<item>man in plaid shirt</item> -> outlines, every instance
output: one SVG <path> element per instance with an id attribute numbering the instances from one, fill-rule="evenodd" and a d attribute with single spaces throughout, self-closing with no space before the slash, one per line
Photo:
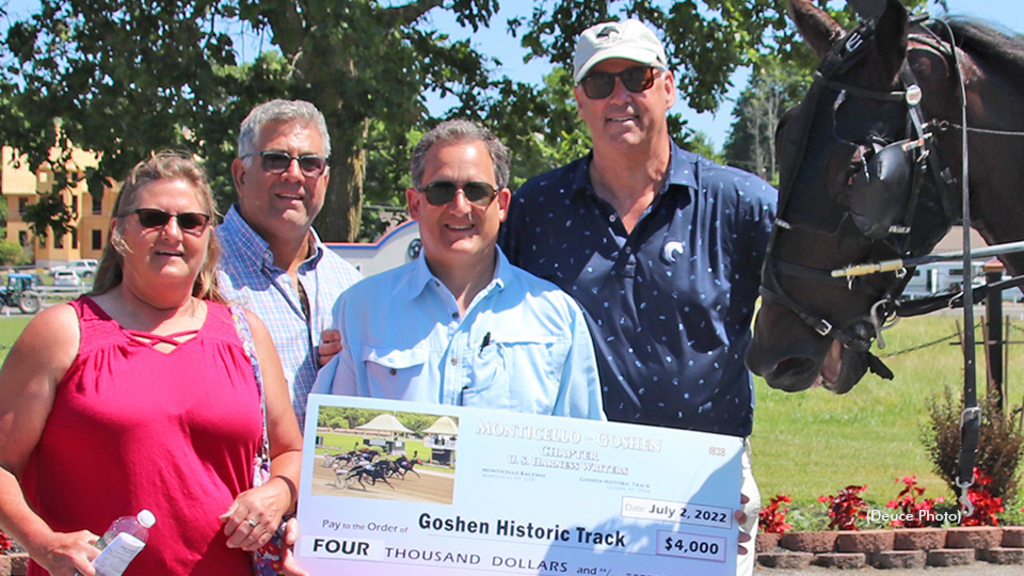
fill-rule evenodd
<path id="1" fill-rule="evenodd" d="M 257 313 L 268 328 L 280 356 L 299 424 L 303 424 L 308 396 L 319 367 L 321 333 L 330 327 L 334 303 L 345 289 L 362 278 L 358 270 L 322 244 L 311 224 L 322 208 L 330 174 L 327 162 L 330 152 L 330 142 L 323 114 L 308 102 L 277 99 L 256 106 L 243 121 L 238 140 L 238 158 L 232 162 L 232 174 L 239 198 L 215 231 L 223 249 L 219 285 L 228 299 Z M 321 349 L 326 353 L 336 353 L 337 334 Z"/>

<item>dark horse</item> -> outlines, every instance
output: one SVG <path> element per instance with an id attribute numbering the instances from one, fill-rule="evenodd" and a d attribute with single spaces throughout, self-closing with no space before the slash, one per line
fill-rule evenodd
<path id="1" fill-rule="evenodd" d="M 372 464 L 368 462 L 358 464 L 348 472 L 343 481 L 346 486 L 353 486 L 356 481 L 365 489 L 365 485 L 362 481 L 364 477 L 371 479 L 371 485 L 375 485 L 377 480 L 381 480 L 394 490 L 394 486 L 387 481 L 387 477 L 391 474 L 393 463 L 387 460 L 383 460 Z M 336 471 L 339 481 L 342 481 L 340 471 Z"/>
<path id="2" fill-rule="evenodd" d="M 421 465 L 422 461 L 415 458 L 411 460 L 404 455 L 403 455 L 393 461 L 395 468 L 395 473 L 403 479 L 407 472 L 413 472 L 418 477 L 421 475 L 413 469 L 415 465 Z"/>
<path id="3" fill-rule="evenodd" d="M 963 142 L 966 130 L 971 222 L 989 244 L 1024 239 L 1024 136 L 1024 40 L 973 22 L 912 19 L 898 0 L 888 0 L 877 21 L 847 33 L 809 0 L 790 0 L 790 13 L 804 39 L 823 61 L 803 102 L 781 120 L 776 137 L 781 171 L 778 217 L 762 274 L 763 305 L 756 320 L 753 342 L 745 359 L 748 367 L 775 388 L 798 392 L 818 382 L 841 394 L 851 389 L 869 368 L 885 378 L 892 374 L 870 351 L 882 324 L 894 314 L 898 298 L 909 277 L 898 273 L 875 274 L 851 281 L 831 278 L 829 271 L 853 264 L 928 254 L 952 225 L 962 221 Z M 1016 254 L 1002 258 L 1012 274 L 1024 274 L 1024 256 Z M 961 81 L 967 98 L 961 99 Z"/>

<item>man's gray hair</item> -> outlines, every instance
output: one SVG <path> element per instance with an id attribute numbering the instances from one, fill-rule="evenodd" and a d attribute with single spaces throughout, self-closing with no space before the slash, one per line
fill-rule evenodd
<path id="1" fill-rule="evenodd" d="M 265 125 L 269 123 L 288 123 L 295 122 L 305 125 L 314 125 L 320 135 L 323 142 L 324 157 L 329 157 L 331 152 L 331 144 L 324 116 L 312 103 L 300 100 L 275 99 L 259 105 L 252 109 L 241 125 L 238 140 L 238 158 L 244 158 L 259 152 L 256 148 L 262 131 Z"/>
<path id="2" fill-rule="evenodd" d="M 413 186 L 419 189 L 423 184 L 422 180 L 425 170 L 425 160 L 430 148 L 436 144 L 450 144 L 470 141 L 479 141 L 483 143 L 490 154 L 494 167 L 495 181 L 499 189 L 507 188 L 509 182 L 510 168 L 510 151 L 491 131 L 479 124 L 466 120 L 449 120 L 439 124 L 422 137 L 413 150 L 410 163 L 410 168 Z"/>

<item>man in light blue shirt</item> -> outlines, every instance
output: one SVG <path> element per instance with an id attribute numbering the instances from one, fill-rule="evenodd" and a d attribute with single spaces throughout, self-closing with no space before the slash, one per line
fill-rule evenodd
<path id="1" fill-rule="evenodd" d="M 575 302 L 554 285 L 511 265 L 495 244 L 499 227 L 506 215 L 511 193 L 507 187 L 509 151 L 489 131 L 469 121 L 447 121 L 425 135 L 414 150 L 411 164 L 414 187 L 406 192 L 410 215 L 419 222 L 423 257 L 401 267 L 365 279 L 344 293 L 336 306 L 334 327 L 341 331 L 342 351 L 321 370 L 314 392 L 493 408 L 530 413 L 604 419 L 594 350 L 584 315 Z"/>
<path id="2" fill-rule="evenodd" d="M 232 163 L 232 172 L 239 198 L 216 231 L 222 249 L 219 285 L 226 298 L 255 312 L 267 326 L 279 354 L 300 427 L 304 420 L 307 398 L 319 368 L 318 351 L 322 331 L 330 326 L 333 307 L 342 291 L 362 278 L 355 268 L 324 246 L 311 225 L 323 205 L 329 179 L 330 140 L 323 115 L 309 101 L 273 100 L 255 107 L 242 123 L 238 140 L 238 158 Z"/>

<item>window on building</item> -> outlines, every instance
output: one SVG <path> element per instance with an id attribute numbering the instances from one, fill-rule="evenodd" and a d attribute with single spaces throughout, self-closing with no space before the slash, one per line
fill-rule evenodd
<path id="1" fill-rule="evenodd" d="M 56 249 L 60 249 L 64 247 L 64 240 L 63 236 L 60 236 L 54 235 L 54 248 Z"/>
<path id="2" fill-rule="evenodd" d="M 92 214 L 102 214 L 102 201 L 103 193 L 98 193 L 96 194 L 90 194 L 92 201 Z"/>
<path id="3" fill-rule="evenodd" d="M 19 215 L 23 215 L 28 205 L 28 198 L 18 198 L 18 211 Z"/>
<path id="4" fill-rule="evenodd" d="M 77 230 L 73 230 L 71 233 L 71 240 L 72 244 L 71 248 L 74 249 L 78 249 L 78 239 Z"/>
<path id="5" fill-rule="evenodd" d="M 102 245 L 102 232 L 100 229 L 92 230 L 92 250 L 101 250 L 103 246 Z"/>
<path id="6" fill-rule="evenodd" d="M 18 237 L 19 243 L 22 247 L 26 247 L 28 244 L 28 232 L 24 230 L 18 232 Z"/>
<path id="7" fill-rule="evenodd" d="M 73 212 L 77 214 L 79 209 L 79 196 L 73 194 L 71 197 L 71 207 Z"/>

